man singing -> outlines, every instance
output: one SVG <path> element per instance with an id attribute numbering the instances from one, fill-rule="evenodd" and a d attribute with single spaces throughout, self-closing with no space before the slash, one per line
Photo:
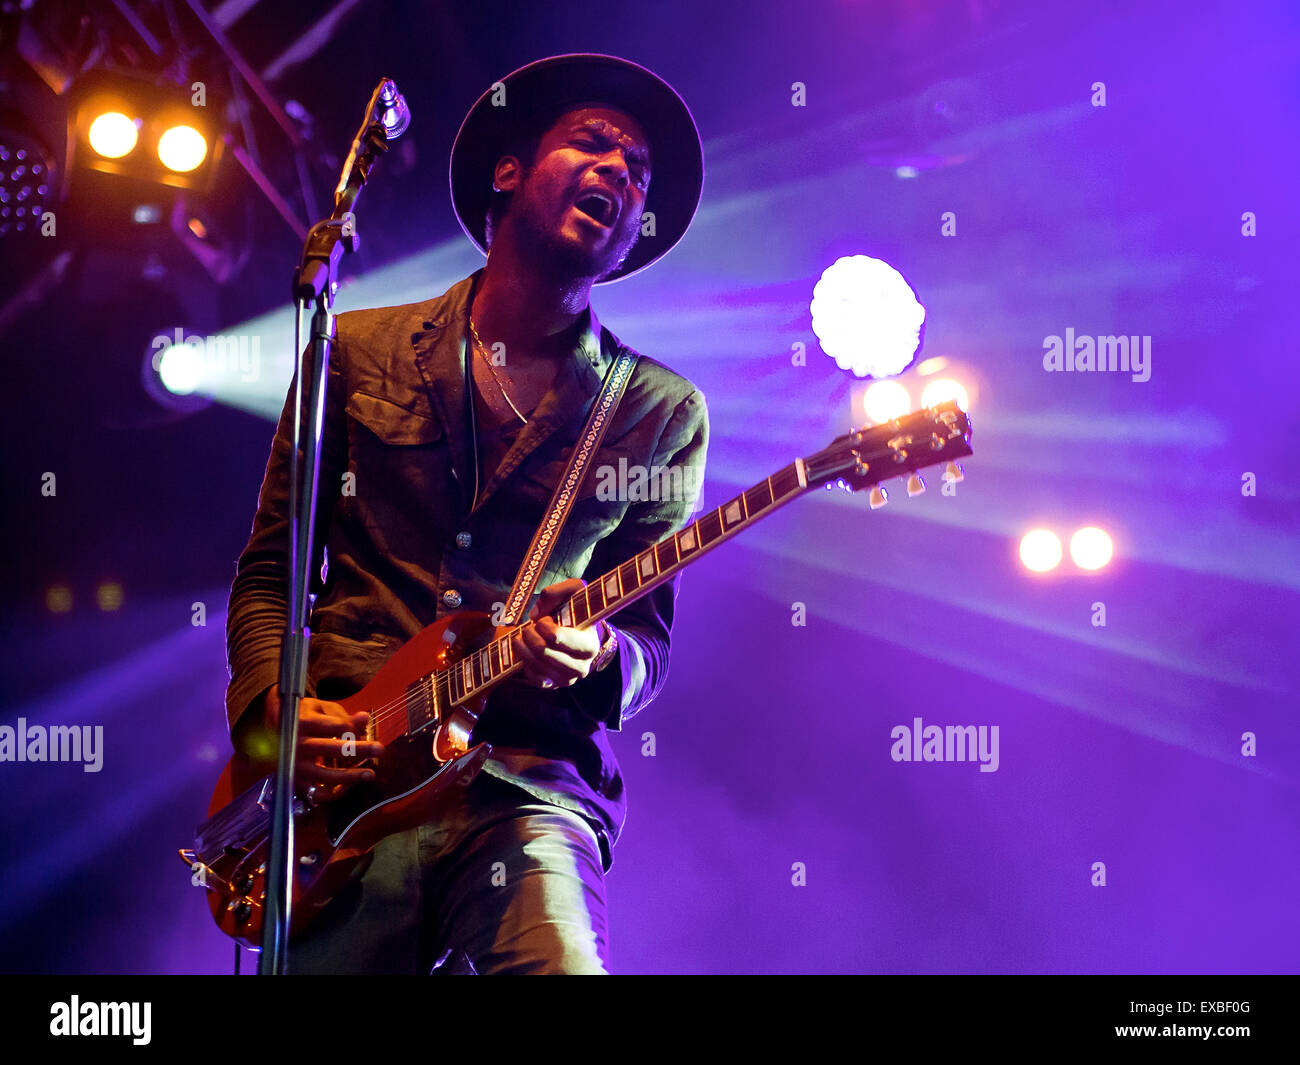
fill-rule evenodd
<path id="1" fill-rule="evenodd" d="M 301 703 L 296 781 L 333 792 L 366 777 L 359 760 L 384 757 L 380 743 L 346 741 L 365 734 L 366 714 L 349 715 L 337 701 L 360 691 L 398 647 L 432 622 L 460 609 L 494 612 L 506 597 L 609 366 L 623 347 L 589 307 L 591 287 L 636 273 L 666 254 L 686 232 L 698 204 L 703 176 L 700 138 L 685 104 L 665 82 L 636 64 L 603 55 L 565 55 L 524 66 L 487 91 L 469 111 L 452 150 L 450 191 L 461 226 L 488 258 L 483 268 L 426 303 L 340 314 L 327 387 L 317 524 L 323 574 L 315 588 L 306 698 Z M 606 735 L 651 702 L 666 680 L 677 576 L 592 628 L 574 629 L 546 616 L 583 584 L 685 526 L 697 504 L 709 424 L 703 395 L 691 382 L 650 358 L 641 357 L 547 566 L 534 618 L 512 642 L 524 669 L 492 692 L 472 738 L 492 745 L 493 755 L 445 818 L 385 838 L 332 901 L 290 945 L 289 972 L 429 973 L 440 961 L 483 973 L 604 973 L 609 966 L 604 877 L 627 812 L 623 780 Z M 285 626 L 288 561 L 288 469 L 293 425 L 292 388 L 277 428 L 249 542 L 240 557 L 229 605 L 227 710 L 235 749 L 265 756 L 278 726 L 279 644 Z M 626 467 L 682 469 L 683 492 L 613 499 L 597 488 L 597 471 Z"/>

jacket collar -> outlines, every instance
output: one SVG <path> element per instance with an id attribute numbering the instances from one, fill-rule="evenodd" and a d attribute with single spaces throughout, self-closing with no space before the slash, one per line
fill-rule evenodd
<path id="1" fill-rule="evenodd" d="M 420 306 L 422 318 L 410 338 L 417 367 L 428 391 L 435 416 L 441 421 L 450 446 L 452 463 L 462 495 L 462 512 L 469 513 L 475 482 L 473 441 L 470 436 L 466 371 L 468 311 L 481 274 L 482 268 L 435 299 Z M 479 509 L 532 453 L 559 432 L 561 444 L 573 444 L 616 353 L 617 340 L 602 326 L 590 304 L 583 312 L 582 324 L 572 356 L 561 364 L 555 379 L 498 467 L 479 488 Z"/>

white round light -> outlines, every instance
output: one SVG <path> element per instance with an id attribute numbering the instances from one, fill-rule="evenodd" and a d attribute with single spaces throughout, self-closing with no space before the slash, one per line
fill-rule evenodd
<path id="1" fill-rule="evenodd" d="M 177 395 L 190 395 L 200 386 L 204 375 L 204 359 L 202 351 L 187 342 L 177 345 L 172 345 L 162 350 L 157 359 L 158 374 L 163 386 L 171 393 Z"/>
<path id="2" fill-rule="evenodd" d="M 813 330 L 826 354 L 833 358 L 842 369 L 852 370 L 855 375 L 883 378 L 896 375 L 908 366 L 918 350 L 925 310 L 904 278 L 890 265 L 878 259 L 860 255 L 840 258 L 825 271 L 814 288 L 811 309 Z"/>
<path id="3" fill-rule="evenodd" d="M 1045 529 L 1036 529 L 1025 534 L 1020 543 L 1019 553 L 1022 563 L 1033 572 L 1048 572 L 1060 564 L 1063 556 L 1062 545 L 1055 533 Z"/>
<path id="4" fill-rule="evenodd" d="M 1098 570 L 1108 564 L 1113 556 L 1113 543 L 1110 536 L 1102 529 L 1095 527 L 1084 527 L 1076 531 L 1071 538 L 1069 546 L 1070 556 L 1077 566 L 1086 570 Z"/>

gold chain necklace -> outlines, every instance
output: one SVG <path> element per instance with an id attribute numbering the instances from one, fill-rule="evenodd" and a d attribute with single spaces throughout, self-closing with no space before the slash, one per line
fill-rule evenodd
<path id="1" fill-rule="evenodd" d="M 474 325 L 471 315 L 467 316 L 474 348 L 482 355 L 492 377 L 511 409 L 524 425 L 528 425 L 528 419 L 520 412 L 511 399 L 487 354 L 487 350 L 480 338 Z"/>

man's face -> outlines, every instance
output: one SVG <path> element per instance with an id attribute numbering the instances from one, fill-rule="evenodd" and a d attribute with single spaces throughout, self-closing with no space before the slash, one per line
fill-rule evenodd
<path id="1" fill-rule="evenodd" d="M 619 267 L 640 235 L 641 217 L 650 178 L 649 140 L 633 116 L 614 108 L 594 104 L 572 108 L 561 115 L 540 140 L 533 168 L 526 173 L 498 168 L 498 184 L 513 193 L 508 215 L 518 237 L 554 261 L 556 268 L 571 276 L 600 279 Z"/>

